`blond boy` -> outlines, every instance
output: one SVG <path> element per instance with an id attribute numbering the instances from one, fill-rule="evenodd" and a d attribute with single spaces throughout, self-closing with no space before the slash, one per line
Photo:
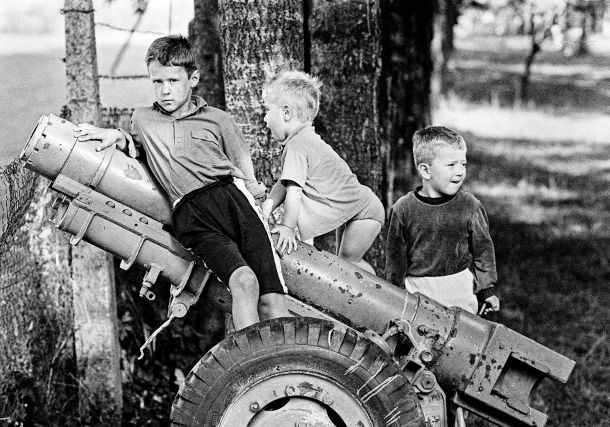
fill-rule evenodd
<path id="1" fill-rule="evenodd" d="M 478 306 L 477 298 L 487 305 L 485 311 L 499 311 L 499 300 L 492 292 L 497 279 L 494 248 L 489 232 L 487 215 L 480 201 L 469 192 L 461 190 L 466 174 L 466 144 L 461 136 L 450 129 L 440 126 L 433 126 L 417 131 L 413 137 L 413 151 L 415 163 L 423 185 L 402 197 L 391 207 L 386 252 L 386 280 L 413 293 L 418 292 L 436 300 L 446 306 L 456 306 L 476 314 Z"/>
<path id="2" fill-rule="evenodd" d="M 262 206 L 264 215 L 269 216 L 282 202 L 286 206 L 282 223 L 273 229 L 272 233 L 278 233 L 278 250 L 290 252 L 296 247 L 295 227 L 298 227 L 301 239 L 307 241 L 336 229 L 338 256 L 374 274 L 373 268 L 362 258 L 377 236 L 385 220 L 384 209 L 380 201 L 369 188 L 359 183 L 347 164 L 315 131 L 312 123 L 318 112 L 321 86 L 317 79 L 301 72 L 285 72 L 265 86 L 262 94 L 267 110 L 265 121 L 273 136 L 283 147 L 281 162 L 281 175 Z"/>

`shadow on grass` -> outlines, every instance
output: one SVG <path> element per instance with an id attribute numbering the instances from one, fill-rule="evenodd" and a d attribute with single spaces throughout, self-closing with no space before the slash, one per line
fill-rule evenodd
<path id="1" fill-rule="evenodd" d="M 537 108 L 558 112 L 579 110 L 610 114 L 610 79 L 605 78 L 595 81 L 588 79 L 585 73 L 576 73 L 560 76 L 552 76 L 533 73 L 528 88 L 528 97 L 524 102 Z M 490 104 L 502 107 L 511 107 L 517 104 L 520 87 L 521 71 L 517 72 L 496 70 L 492 72 L 486 67 L 459 68 L 454 71 L 452 89 L 453 95 L 465 101 L 477 104 Z"/>
<path id="2" fill-rule="evenodd" d="M 610 353 L 607 336 L 610 319 L 610 294 L 607 287 L 610 282 L 610 234 L 608 230 L 610 199 L 607 195 L 608 177 L 597 173 L 577 175 L 549 170 L 544 154 L 517 157 L 509 150 L 492 153 L 494 144 L 512 144 L 522 152 L 530 149 L 536 153 L 545 144 L 531 141 L 494 141 L 469 135 L 469 188 L 481 199 L 489 214 L 491 232 L 495 243 L 499 276 L 498 293 L 502 302 L 501 312 L 491 318 L 577 361 L 574 372 L 566 385 L 544 382 L 534 397 L 532 405 L 550 416 L 548 426 L 601 426 L 610 423 Z M 528 204 L 540 205 L 551 181 L 556 195 L 569 194 L 559 205 L 552 205 L 543 218 L 533 214 L 527 221 L 515 219 L 516 206 L 528 210 Z M 610 148 L 596 146 L 585 155 L 578 150 L 569 150 L 574 144 L 565 144 L 566 155 L 552 155 L 553 163 L 589 162 L 594 159 L 610 158 Z M 468 426 L 485 426 L 490 424 L 471 416 Z M 521 197 L 520 183 L 528 182 L 529 197 Z M 604 223 L 597 232 L 593 225 L 600 217 Z M 574 232 L 573 224 L 581 225 Z"/>
<path id="3" fill-rule="evenodd" d="M 532 68 L 528 96 L 524 103 L 539 108 L 558 111 L 586 111 L 610 113 L 610 57 L 603 53 L 567 57 L 558 51 L 543 51 L 536 56 Z M 529 40 L 523 38 L 517 43 L 507 43 L 508 37 L 491 37 L 479 38 L 475 40 L 468 40 L 464 47 L 455 51 L 451 87 L 454 95 L 465 101 L 508 107 L 515 105 L 520 88 L 520 81 L 525 69 L 525 61 L 529 53 Z"/>

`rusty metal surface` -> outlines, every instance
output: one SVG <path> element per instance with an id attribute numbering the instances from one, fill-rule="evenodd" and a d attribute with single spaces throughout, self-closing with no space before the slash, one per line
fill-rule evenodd
<path id="1" fill-rule="evenodd" d="M 147 270 L 141 295 L 153 300 L 154 295 L 150 289 L 158 276 L 163 277 L 173 285 L 172 290 L 173 304 L 172 311 L 176 317 L 183 317 L 188 309 L 196 300 L 209 277 L 209 271 L 197 263 L 194 256 L 166 231 L 162 229 L 160 223 L 110 198 L 90 189 L 60 174 L 52 184 L 53 188 L 74 199 L 66 197 L 55 204 L 56 214 L 53 220 L 58 228 L 72 235 L 70 242 L 75 245 L 82 240 L 93 244 L 121 259 L 121 268 L 128 269 L 135 264 Z"/>
<path id="2" fill-rule="evenodd" d="M 25 167 L 53 181 L 60 173 L 82 184 L 93 188 L 119 202 L 124 203 L 150 217 L 165 224 L 171 224 L 171 207 L 165 195 L 156 183 L 149 171 L 138 161 L 129 157 L 113 147 L 99 152 L 95 151 L 96 142 L 78 142 L 73 135 L 74 124 L 51 114 L 47 116 L 42 116 L 20 155 L 21 160 L 25 161 Z"/>
<path id="3" fill-rule="evenodd" d="M 300 242 L 296 251 L 283 256 L 281 263 L 286 284 L 293 297 L 350 326 L 367 328 L 381 335 L 392 322 L 413 345 L 407 356 L 415 372 L 423 366 L 433 372 L 449 400 L 501 425 L 545 425 L 546 416 L 529 407 L 529 397 L 534 387 L 545 377 L 565 383 L 575 365 L 573 361 L 511 330 L 458 309 L 445 307 L 431 299 L 418 294 L 413 295 L 332 255 Z M 92 145 L 74 143 L 69 122 L 57 122 L 58 118 L 42 118 L 22 153 L 27 168 L 55 180 L 53 187 L 69 199 L 57 206 L 56 225 L 73 235 L 73 244 L 82 239 L 102 248 L 123 259 L 123 267 L 128 268 L 135 263 L 150 271 L 147 277 L 151 282 L 156 275 L 164 276 L 174 284 L 173 303 L 182 316 L 198 296 L 210 275 L 204 267 L 194 267 L 193 256 L 160 227 L 162 219 L 148 216 L 150 206 L 140 210 L 140 202 L 155 205 L 160 195 L 155 188 L 140 185 L 142 181 L 120 175 L 131 162 L 123 153 L 111 150 L 101 154 L 91 150 Z M 231 304 L 226 287 L 212 280 L 208 296 L 227 308 Z M 82 184 L 96 185 L 111 193 L 104 196 Z M 73 176 L 63 176 L 64 170 Z"/>

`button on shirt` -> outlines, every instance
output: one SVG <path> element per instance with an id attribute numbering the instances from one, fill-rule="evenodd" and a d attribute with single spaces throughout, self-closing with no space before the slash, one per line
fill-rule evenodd
<path id="1" fill-rule="evenodd" d="M 138 157 L 142 148 L 145 152 L 148 166 L 159 183 L 165 190 L 173 205 L 183 196 L 229 175 L 243 179 L 248 190 L 257 198 L 265 194 L 265 187 L 256 181 L 248 147 L 238 126 L 226 112 L 209 106 L 201 97 L 193 96 L 194 111 L 182 117 L 176 118 L 166 112 L 156 103 L 152 107 L 135 109 L 132 115 L 130 133 L 123 132 L 128 142 L 128 154 L 132 157 Z"/>

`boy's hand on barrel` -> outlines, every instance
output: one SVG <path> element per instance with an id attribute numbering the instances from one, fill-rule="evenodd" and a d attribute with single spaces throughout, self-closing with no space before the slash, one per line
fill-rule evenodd
<path id="1" fill-rule="evenodd" d="M 124 151 L 126 147 L 126 140 L 124 134 L 117 129 L 110 129 L 97 127 L 87 123 L 77 125 L 74 129 L 74 137 L 78 139 L 78 141 L 100 141 L 100 144 L 96 146 L 96 151 L 100 151 L 109 147 L 114 144 L 117 144 L 117 148 L 122 151 Z"/>

